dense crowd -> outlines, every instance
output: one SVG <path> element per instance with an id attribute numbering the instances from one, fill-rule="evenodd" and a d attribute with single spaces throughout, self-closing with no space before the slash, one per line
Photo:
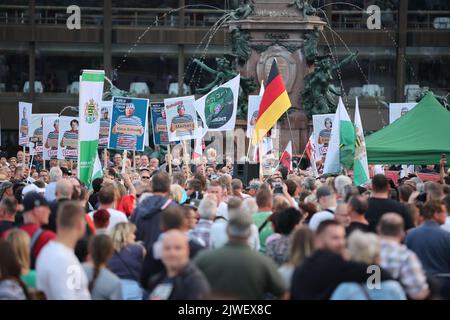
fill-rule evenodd
<path id="1" fill-rule="evenodd" d="M 120 153 L 102 161 L 105 165 L 103 177 L 95 179 L 90 187 L 83 185 L 77 177 L 75 164 L 65 161 L 50 161 L 44 167 L 36 156 L 31 164 L 29 155 L 19 150 L 16 157 L 0 158 L 0 299 L 182 300 L 187 299 L 363 299 L 417 300 L 450 298 L 450 177 L 444 174 L 439 182 L 424 182 L 412 173 L 395 184 L 383 174 L 376 174 L 365 187 L 354 187 L 350 176 L 314 177 L 300 170 L 290 173 L 282 166 L 270 176 L 252 180 L 245 186 L 241 180 L 232 177 L 232 164 L 218 165 L 214 157 L 201 158 L 195 165 L 184 165 L 180 159 L 172 159 L 172 171 L 157 158 L 141 155 L 124 161 Z"/>

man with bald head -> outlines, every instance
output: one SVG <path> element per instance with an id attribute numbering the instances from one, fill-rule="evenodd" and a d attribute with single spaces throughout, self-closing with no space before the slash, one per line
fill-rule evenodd
<path id="1" fill-rule="evenodd" d="M 405 235 L 403 218 L 398 213 L 387 213 L 382 216 L 377 228 L 381 243 L 380 262 L 381 267 L 387 270 L 393 277 L 399 281 L 410 299 L 421 300 L 426 298 L 430 293 L 425 274 L 420 261 L 414 252 L 408 249 L 402 242 Z"/>
<path id="2" fill-rule="evenodd" d="M 165 232 L 162 242 L 162 252 L 161 259 L 166 269 L 156 276 L 149 286 L 150 292 L 150 300 L 196 300 L 204 298 L 208 295 L 210 290 L 208 282 L 203 274 L 194 264 L 189 261 L 189 240 L 186 234 L 176 228 Z"/>
<path id="3" fill-rule="evenodd" d="M 56 226 L 57 214 L 58 210 L 62 203 L 67 202 L 65 201 L 71 200 L 73 191 L 73 186 L 69 179 L 61 179 L 56 182 L 55 192 L 56 200 L 50 203 L 50 207 L 51 213 L 49 219 L 49 223 L 43 228 L 56 232 Z"/>

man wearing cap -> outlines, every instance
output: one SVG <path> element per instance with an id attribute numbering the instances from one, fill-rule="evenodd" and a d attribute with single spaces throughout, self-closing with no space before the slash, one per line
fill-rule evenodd
<path id="1" fill-rule="evenodd" d="M 287 294 L 285 286 L 277 270 L 275 263 L 269 258 L 251 249 L 248 244 L 248 239 L 251 234 L 252 219 L 250 214 L 246 213 L 241 210 L 231 210 L 229 214 L 229 219 L 227 227 L 227 232 L 229 241 L 224 247 L 214 250 L 203 251 L 198 254 L 194 260 L 194 262 L 207 278 L 212 290 L 212 294 L 216 294 L 223 298 L 257 300 L 264 299 L 267 293 L 279 298 L 286 298 Z"/>
<path id="2" fill-rule="evenodd" d="M 24 209 L 23 213 L 24 223 L 20 228 L 22 230 L 28 233 L 31 239 L 30 246 L 31 264 L 31 268 L 34 268 L 35 261 L 43 247 L 51 240 L 55 239 L 56 235 L 54 232 L 42 229 L 42 226 L 48 224 L 49 220 L 50 210 L 48 203 L 44 196 L 36 192 L 33 191 L 26 194 L 22 202 Z"/>
<path id="3" fill-rule="evenodd" d="M 165 143 L 169 142 L 167 131 L 167 126 L 166 113 L 163 107 L 161 110 L 161 116 L 157 118 L 156 122 L 155 133 L 159 134 L 160 138 L 160 142 Z"/>
<path id="4" fill-rule="evenodd" d="M 178 116 L 174 117 L 171 122 L 170 131 L 175 133 L 177 137 L 188 135 L 192 135 L 192 133 L 195 128 L 194 121 L 191 115 L 187 114 L 185 114 L 185 108 L 183 104 L 179 104 L 177 108 Z"/>
<path id="5" fill-rule="evenodd" d="M 315 232 L 322 221 L 328 220 L 332 220 L 336 217 L 334 214 L 337 206 L 337 202 L 335 193 L 327 186 L 323 186 L 318 188 L 316 192 L 316 197 L 322 211 L 315 213 L 312 217 L 309 223 L 309 228 Z"/>
<path id="6" fill-rule="evenodd" d="M 27 114 L 25 106 L 22 111 L 22 117 L 20 123 L 20 129 L 21 137 L 27 137 L 28 135 L 29 126 L 28 121 Z"/>
<path id="7" fill-rule="evenodd" d="M 49 152 L 49 158 L 52 159 L 57 159 L 58 142 L 59 130 L 59 119 L 55 119 L 55 120 L 53 124 L 54 130 L 48 133 L 46 140 L 45 145 L 44 145 L 46 149 L 50 149 Z"/>
<path id="8" fill-rule="evenodd" d="M 259 180 L 253 179 L 255 180 L 251 180 L 248 187 L 246 189 L 248 193 L 249 196 L 254 197 L 255 197 L 261 185 L 261 183 Z"/>
<path id="9" fill-rule="evenodd" d="M 142 122 L 140 118 L 134 115 L 135 107 L 133 103 L 127 103 L 125 106 L 125 114 L 118 117 L 112 131 L 113 134 L 117 134 L 117 146 L 121 149 L 127 149 L 131 150 L 136 148 L 137 142 L 137 135 L 142 136 L 144 133 L 144 128 Z M 124 133 L 124 130 L 129 129 L 131 127 L 135 130 L 139 131 L 139 134 L 135 133 Z"/>

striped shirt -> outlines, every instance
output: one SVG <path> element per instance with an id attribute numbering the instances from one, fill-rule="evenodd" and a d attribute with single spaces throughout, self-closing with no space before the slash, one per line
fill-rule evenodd
<path id="1" fill-rule="evenodd" d="M 47 137 L 47 140 L 56 140 L 56 144 L 55 145 L 57 146 L 53 146 L 49 149 L 53 150 L 57 150 L 58 149 L 57 144 L 59 133 L 58 131 L 53 131 L 49 133 Z"/>
<path id="2" fill-rule="evenodd" d="M 137 137 L 136 135 L 132 135 L 119 133 L 118 135 L 117 142 L 117 147 L 125 149 L 136 149 L 137 141 Z M 126 117 L 128 116 L 119 116 L 116 121 L 116 125 L 124 125 L 131 126 L 142 127 L 142 122 L 140 118 L 136 116 Z"/>
<path id="3" fill-rule="evenodd" d="M 28 127 L 28 119 L 24 118 L 22 118 L 21 121 L 21 127 Z M 21 135 L 22 137 L 26 137 L 28 132 L 28 130 L 24 131 L 21 130 Z"/>
<path id="4" fill-rule="evenodd" d="M 34 138 L 37 143 L 37 146 L 42 146 L 43 132 L 43 128 L 41 127 L 37 127 L 39 128 L 36 128 L 33 134 L 33 140 Z"/>
<path id="5" fill-rule="evenodd" d="M 101 119 L 100 122 L 100 137 L 108 137 L 109 133 L 110 121 L 110 119 Z"/>
<path id="6" fill-rule="evenodd" d="M 202 240 L 205 244 L 205 248 L 209 248 L 210 246 L 210 240 L 211 228 L 213 224 L 212 220 L 200 219 L 194 229 L 190 231 L 190 234 L 197 238 Z"/>
<path id="7" fill-rule="evenodd" d="M 103 119 L 100 119 L 99 141 L 99 146 L 103 147 L 107 146 L 108 142 L 109 134 L 110 123 L 110 119 L 109 118 L 107 119 L 101 118 Z"/>
<path id="8" fill-rule="evenodd" d="M 79 140 L 78 139 L 78 131 L 66 131 L 63 135 L 63 139 Z M 67 149 L 77 149 L 70 146 L 66 146 Z"/>
<path id="9" fill-rule="evenodd" d="M 177 136 L 180 136 L 191 135 L 194 128 L 194 123 L 193 119 L 191 115 L 186 114 L 183 116 L 177 116 L 172 119 L 172 123 L 175 127 L 175 131 Z M 192 124 L 191 129 L 179 128 L 176 126 L 181 124 L 188 125 Z"/>
<path id="10" fill-rule="evenodd" d="M 160 142 L 167 143 L 165 142 L 169 142 L 167 130 L 167 122 L 165 118 L 162 117 L 158 117 L 156 121 L 156 128 L 155 133 L 159 134 L 160 140 Z"/>

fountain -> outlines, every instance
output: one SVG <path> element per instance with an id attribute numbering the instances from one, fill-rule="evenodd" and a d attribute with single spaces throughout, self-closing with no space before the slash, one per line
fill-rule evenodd
<path id="1" fill-rule="evenodd" d="M 301 103 L 300 94 L 305 86 L 304 79 L 307 74 L 311 72 L 311 66 L 305 57 L 304 48 L 307 37 L 315 30 L 322 30 L 326 23 L 316 15 L 316 10 L 306 1 L 294 0 L 255 0 L 253 1 L 246 1 L 237 9 L 248 13 L 244 18 L 232 19 L 228 24 L 231 35 L 233 52 L 238 58 L 240 63 L 239 68 L 242 75 L 253 78 L 259 83 L 266 80 L 273 60 L 276 59 L 281 74 L 284 80 L 292 105 L 288 118 L 284 115 L 279 122 L 279 126 L 281 133 L 281 146 L 285 146 L 288 140 L 293 139 L 294 153 L 301 153 L 308 140 L 308 118 Z M 294 134 L 290 136 L 290 128 Z"/>

